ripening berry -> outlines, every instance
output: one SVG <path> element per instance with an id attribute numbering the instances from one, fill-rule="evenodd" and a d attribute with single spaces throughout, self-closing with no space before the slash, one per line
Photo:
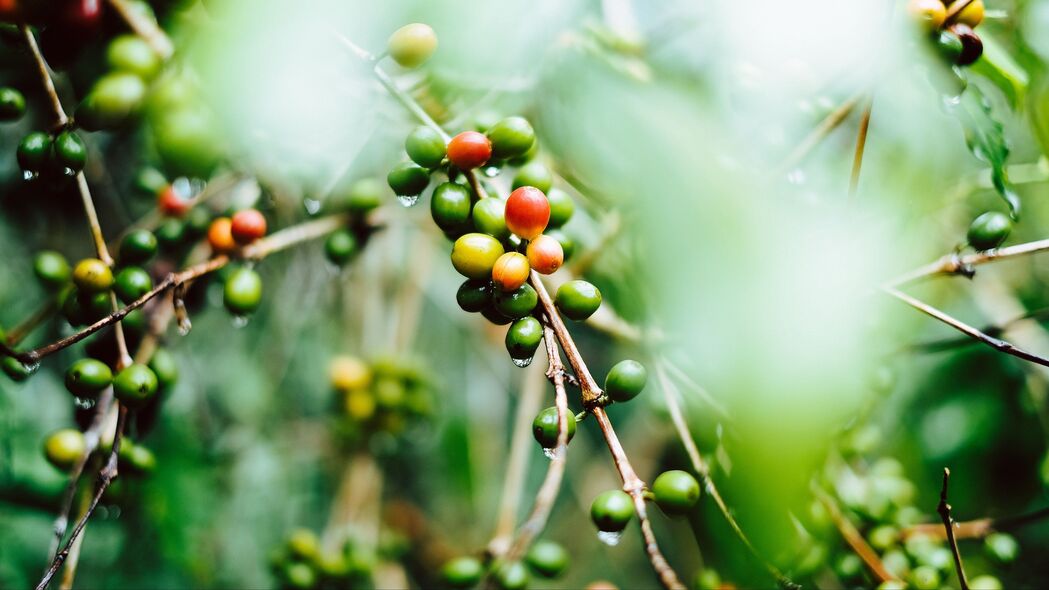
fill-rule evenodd
<path id="1" fill-rule="evenodd" d="M 157 193 L 158 204 L 158 208 L 163 215 L 171 217 L 182 217 L 190 210 L 191 204 L 189 200 L 180 195 L 173 185 L 168 184 Z"/>
<path id="2" fill-rule="evenodd" d="M 964 24 L 974 28 L 984 21 L 985 13 L 985 5 L 983 0 L 974 0 L 959 12 L 955 19 L 956 22 Z"/>
<path id="3" fill-rule="evenodd" d="M 553 237 L 544 234 L 536 237 L 529 243 L 526 249 L 527 258 L 531 268 L 542 274 L 551 274 L 560 268 L 564 260 L 564 251 L 559 241 Z"/>
<path id="4" fill-rule="evenodd" d="M 529 260 L 523 255 L 516 252 L 506 252 L 497 259 L 492 270 L 492 280 L 495 286 L 502 291 L 507 292 L 514 291 L 527 282 L 530 271 Z"/>
<path id="5" fill-rule="evenodd" d="M 941 0 L 909 0 L 907 7 L 908 14 L 925 30 L 931 32 L 940 28 L 944 23 L 946 19 L 946 8 Z"/>
<path id="6" fill-rule="evenodd" d="M 83 435 L 80 431 L 73 429 L 61 429 L 49 435 L 45 441 L 44 450 L 46 458 L 52 465 L 61 470 L 71 469 L 83 456 L 86 451 L 86 443 Z"/>
<path id="7" fill-rule="evenodd" d="M 227 253 L 236 249 L 237 244 L 232 235 L 232 222 L 230 218 L 226 217 L 220 217 L 213 220 L 208 228 L 207 237 L 208 242 L 212 249 L 216 253 Z"/>
<path id="8" fill-rule="evenodd" d="M 462 236 L 455 241 L 451 254 L 451 260 L 455 270 L 467 278 L 476 279 L 490 279 L 493 267 L 500 256 L 505 252 L 501 243 L 491 236 L 479 233 L 469 233 Z"/>
<path id="9" fill-rule="evenodd" d="M 346 355 L 333 358 L 329 366 L 329 376 L 333 389 L 345 391 L 356 389 L 363 389 L 369 386 L 372 380 L 372 371 L 368 364 L 358 357 Z"/>
<path id="10" fill-rule="evenodd" d="M 978 60 L 983 55 L 983 44 L 981 39 L 970 26 L 962 23 L 956 23 L 947 28 L 948 30 L 956 35 L 961 42 L 962 49 L 956 60 L 957 65 L 962 66 L 970 65 Z"/>
<path id="11" fill-rule="evenodd" d="M 526 186 L 515 189 L 506 200 L 505 214 L 506 224 L 510 231 L 521 238 L 530 240 L 541 234 L 547 227 L 550 217 L 550 205 L 544 193 L 535 187 Z"/>
<path id="12" fill-rule="evenodd" d="M 426 62 L 435 51 L 438 43 L 436 34 L 431 26 L 421 23 L 413 23 L 401 27 L 390 36 L 387 43 L 387 50 L 391 58 L 404 68 L 415 68 Z"/>
<path id="13" fill-rule="evenodd" d="M 77 263 L 73 271 L 73 280 L 79 291 L 88 294 L 93 294 L 107 291 L 113 286 L 114 278 L 111 270 L 103 261 L 96 259 L 84 259 Z"/>
<path id="14" fill-rule="evenodd" d="M 490 141 L 485 135 L 475 131 L 466 131 L 457 135 L 450 140 L 447 147 L 447 155 L 449 160 L 453 165 L 462 170 L 468 170 L 482 166 L 489 160 L 492 154 L 492 145 Z"/>
<path id="15" fill-rule="evenodd" d="M 694 507 L 700 496 L 700 488 L 698 483 L 692 475 L 684 471 L 672 470 L 660 474 L 655 480 L 652 486 L 652 490 L 656 502 L 664 512 L 671 516 L 686 513 Z"/>
<path id="16" fill-rule="evenodd" d="M 237 212 L 232 216 L 230 230 L 234 241 L 242 245 L 249 244 L 265 236 L 267 228 L 267 223 L 265 218 L 262 213 L 255 209 L 246 209 Z"/>
<path id="17" fill-rule="evenodd" d="M 623 530 L 634 515 L 634 507 L 632 499 L 628 494 L 620 490 L 609 490 L 598 495 L 592 503 L 590 512 L 592 520 L 600 531 L 611 532 L 618 532 Z"/>

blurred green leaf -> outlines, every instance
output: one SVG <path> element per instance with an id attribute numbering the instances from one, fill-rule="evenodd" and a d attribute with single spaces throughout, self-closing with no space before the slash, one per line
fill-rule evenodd
<path id="1" fill-rule="evenodd" d="M 1029 82 L 1029 75 L 1023 68 L 996 39 L 992 34 L 981 32 L 984 50 L 982 57 L 972 65 L 970 70 L 986 78 L 1003 92 L 1014 109 L 1022 109 Z"/>
<path id="2" fill-rule="evenodd" d="M 1006 163 L 1010 150 L 1002 124 L 994 115 L 992 106 L 978 86 L 971 84 L 960 97 L 958 105 L 952 110 L 962 124 L 965 134 L 966 142 L 970 150 L 977 159 L 990 165 L 992 182 L 996 190 L 1008 206 L 1012 217 L 1018 220 L 1021 207 L 1020 199 L 1013 189 L 1008 179 Z"/>

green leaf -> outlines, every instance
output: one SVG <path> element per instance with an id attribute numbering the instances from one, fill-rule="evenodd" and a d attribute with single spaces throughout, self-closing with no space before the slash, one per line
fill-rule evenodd
<path id="1" fill-rule="evenodd" d="M 990 102 L 977 85 L 971 83 L 959 100 L 958 104 L 949 109 L 958 117 L 964 129 L 967 146 L 976 158 L 990 166 L 992 182 L 996 190 L 1006 203 L 1014 220 L 1019 218 L 1021 205 L 1020 200 L 1010 184 L 1006 168 L 1006 161 L 1010 151 L 1002 123 L 995 118 Z"/>
<path id="2" fill-rule="evenodd" d="M 970 67 L 971 71 L 985 77 L 1003 92 L 1009 101 L 1013 109 L 1022 108 L 1029 82 L 1029 75 L 1024 69 L 994 37 L 988 33 L 981 32 L 981 38 L 983 42 L 983 55 Z"/>

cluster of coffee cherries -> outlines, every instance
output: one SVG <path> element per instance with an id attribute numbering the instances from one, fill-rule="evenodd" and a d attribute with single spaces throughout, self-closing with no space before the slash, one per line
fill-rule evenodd
<path id="1" fill-rule="evenodd" d="M 984 19 L 985 9 L 983 0 L 975 0 L 970 2 L 948 22 L 948 11 L 951 5 L 966 0 L 908 0 L 908 12 L 930 36 L 938 51 L 951 65 L 964 66 L 971 65 L 983 55 L 983 43 L 974 30 Z"/>
<path id="2" fill-rule="evenodd" d="M 33 131 L 23 137 L 16 148 L 17 160 L 26 179 L 33 179 L 48 173 L 74 175 L 84 168 L 87 157 L 87 149 L 82 139 L 72 129 L 64 128 L 54 134 L 42 131 Z M 0 87 L 0 122 L 15 122 L 25 114 L 26 102 L 23 94 L 17 89 L 10 87 Z"/>
<path id="3" fill-rule="evenodd" d="M 294 530 L 288 535 L 284 544 L 271 552 L 269 562 L 271 571 L 282 587 L 293 590 L 349 588 L 369 588 L 373 586 L 372 575 L 377 559 L 374 552 L 352 539 L 347 540 L 338 551 L 324 551 L 317 535 L 309 529 L 302 528 Z"/>
<path id="4" fill-rule="evenodd" d="M 549 579 L 556 579 L 566 571 L 570 563 L 569 552 L 560 544 L 550 540 L 539 540 L 531 546 L 523 561 L 492 561 L 486 565 L 482 560 L 472 556 L 457 557 L 445 563 L 441 571 L 441 577 L 448 586 L 454 588 L 470 588 L 478 585 L 487 572 L 494 583 L 504 590 L 522 590 L 529 585 L 530 578 L 533 574 Z"/>
<path id="5" fill-rule="evenodd" d="M 393 357 L 378 358 L 368 362 L 358 357 L 345 355 L 333 358 L 329 367 L 330 384 L 335 393 L 342 418 L 339 430 L 346 438 L 355 444 L 367 445 L 376 436 L 396 438 L 431 415 L 433 402 L 432 387 L 426 371 L 415 362 Z"/>
<path id="6" fill-rule="evenodd" d="M 667 516 L 674 517 L 685 515 L 694 508 L 699 499 L 701 491 L 698 481 L 689 473 L 681 470 L 671 470 L 659 474 L 654 480 L 650 490 L 646 492 L 646 498 L 655 502 Z M 621 490 L 608 490 L 598 495 L 591 504 L 590 513 L 591 519 L 599 531 L 598 536 L 604 542 L 611 545 L 617 544 L 622 533 L 635 514 L 634 502 L 630 495 Z"/>

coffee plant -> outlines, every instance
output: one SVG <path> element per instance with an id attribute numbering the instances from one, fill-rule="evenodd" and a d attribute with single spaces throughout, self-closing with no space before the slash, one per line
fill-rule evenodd
<path id="1" fill-rule="evenodd" d="M 1043 266 L 1049 223 L 1049 3 L 1045 0 L 929 0 L 718 3 L 555 0 L 532 2 L 250 2 L 246 0 L 0 0 L 0 241 L 7 256 L 0 277 L 0 587 L 559 588 L 1039 588 L 1049 556 L 1049 306 Z"/>

